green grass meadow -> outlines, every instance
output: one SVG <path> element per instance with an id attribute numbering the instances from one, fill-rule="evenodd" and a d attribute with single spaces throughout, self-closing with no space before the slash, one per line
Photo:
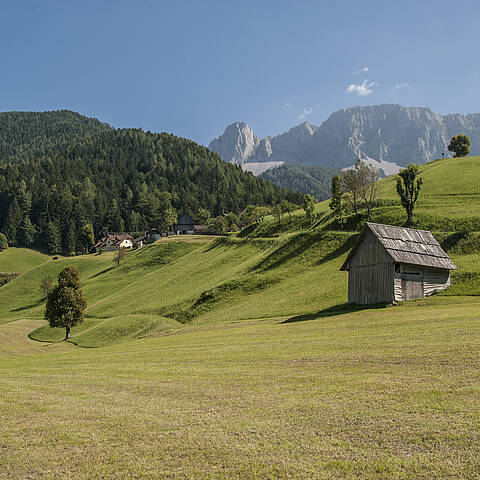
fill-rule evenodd
<path id="1" fill-rule="evenodd" d="M 417 211 L 418 227 L 432 229 L 459 269 L 452 273 L 452 287 L 430 298 L 389 306 L 365 308 L 347 306 L 347 273 L 339 271 L 364 219 L 349 217 L 346 231 L 337 231 L 326 202 L 317 205 L 318 223 L 310 228 L 300 211 L 278 225 L 272 218 L 237 235 L 222 237 L 176 237 L 131 252 L 118 268 L 111 253 L 54 259 L 31 250 L 13 248 L 0 254 L 0 272 L 22 273 L 0 289 L 0 479 L 380 479 L 480 479 L 480 203 L 480 157 L 440 160 L 421 167 L 424 184 Z M 67 263 L 78 267 L 88 305 L 85 321 L 72 329 L 72 339 L 65 343 L 63 329 L 51 329 L 42 318 L 45 300 L 38 283 L 47 273 L 55 277 Z M 395 204 L 395 178 L 380 181 L 381 203 L 374 211 L 374 219 L 401 224 L 405 212 Z"/>

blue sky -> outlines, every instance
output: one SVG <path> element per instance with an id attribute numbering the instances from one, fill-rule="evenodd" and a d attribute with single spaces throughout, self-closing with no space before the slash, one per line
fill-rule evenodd
<path id="1" fill-rule="evenodd" d="M 56 1 L 22 0 L 7 2 L 2 1 L 0 111 L 71 109 L 119 127 L 139 127 L 153 131 L 167 131 L 206 144 L 232 121 L 247 121 L 259 136 L 279 133 L 305 120 L 319 125 L 332 112 L 349 106 L 388 103 L 429 107 L 439 113 L 462 112 L 480 112 L 480 77 L 479 46 L 480 1 L 345 1 L 221 0 L 136 0 Z"/>

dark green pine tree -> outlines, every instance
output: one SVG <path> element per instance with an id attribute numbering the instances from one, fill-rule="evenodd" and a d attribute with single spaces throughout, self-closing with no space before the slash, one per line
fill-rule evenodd
<path id="1" fill-rule="evenodd" d="M 4 228 L 5 233 L 9 242 L 9 245 L 14 246 L 17 244 L 17 237 L 18 229 L 22 220 L 22 216 L 20 208 L 16 197 L 14 197 L 9 207 L 5 223 Z"/>
<path id="2" fill-rule="evenodd" d="M 61 239 L 59 226 L 52 222 L 48 222 L 46 229 L 46 246 L 48 253 L 53 254 L 57 254 L 60 252 L 61 244 Z"/>
<path id="3" fill-rule="evenodd" d="M 72 220 L 70 220 L 67 225 L 64 231 L 63 240 L 63 250 L 65 254 L 70 255 L 74 255 L 76 251 L 77 245 L 76 233 L 75 222 Z"/>
<path id="4" fill-rule="evenodd" d="M 32 223 L 28 215 L 25 215 L 18 229 L 17 237 L 19 245 L 28 247 L 32 245 L 35 241 L 36 229 Z"/>

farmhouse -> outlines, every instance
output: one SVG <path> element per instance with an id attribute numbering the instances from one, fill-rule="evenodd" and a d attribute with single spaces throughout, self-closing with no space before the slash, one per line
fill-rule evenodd
<path id="1" fill-rule="evenodd" d="M 122 247 L 127 248 L 132 248 L 134 244 L 135 240 L 131 235 L 127 233 L 119 234 L 107 234 L 97 242 L 94 247 L 97 253 L 101 250 L 110 251 L 117 250 Z"/>
<path id="2" fill-rule="evenodd" d="M 425 297 L 450 286 L 450 270 L 457 268 L 429 231 L 372 223 L 367 222 L 356 243 L 340 270 L 348 271 L 348 303 L 363 304 L 388 303 Z"/>
<path id="3" fill-rule="evenodd" d="M 174 230 L 176 234 L 194 234 L 202 232 L 207 230 L 208 228 L 207 226 L 201 225 L 196 224 L 193 218 L 187 213 L 183 213 L 174 226 Z"/>

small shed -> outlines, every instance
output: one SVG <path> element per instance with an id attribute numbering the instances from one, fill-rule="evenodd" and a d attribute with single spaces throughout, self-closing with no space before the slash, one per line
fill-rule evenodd
<path id="1" fill-rule="evenodd" d="M 358 239 L 341 268 L 344 271 L 348 271 L 348 303 L 360 304 L 389 303 L 425 297 L 450 286 L 450 271 L 456 267 L 437 241 L 429 231 L 373 223 L 367 222 Z"/>

